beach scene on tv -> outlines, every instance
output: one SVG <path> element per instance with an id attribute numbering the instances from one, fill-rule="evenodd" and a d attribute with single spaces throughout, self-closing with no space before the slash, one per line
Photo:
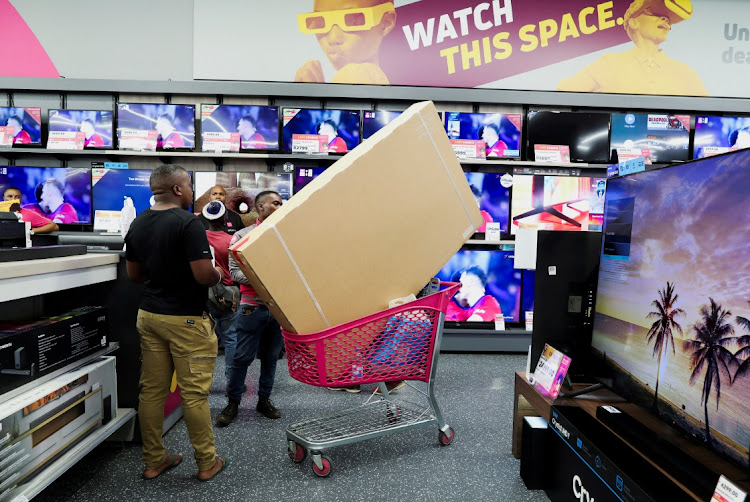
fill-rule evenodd
<path id="1" fill-rule="evenodd" d="M 750 240 L 750 219 L 747 204 L 750 187 L 750 151 L 745 151 L 611 180 L 607 184 L 604 241 L 595 313 L 593 349 L 614 369 L 614 387 L 623 397 L 649 408 L 667 421 L 747 469 L 750 440 L 750 322 L 750 262 L 747 251 Z"/>

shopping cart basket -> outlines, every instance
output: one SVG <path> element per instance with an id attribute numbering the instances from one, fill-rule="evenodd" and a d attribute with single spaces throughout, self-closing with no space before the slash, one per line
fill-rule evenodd
<path id="1" fill-rule="evenodd" d="M 303 335 L 283 332 L 290 375 L 297 380 L 314 386 L 343 387 L 377 382 L 380 394 L 373 393 L 363 405 L 318 418 L 301 421 L 287 426 L 288 455 L 296 463 L 302 463 L 309 452 L 312 458 L 314 474 L 324 477 L 331 473 L 331 459 L 322 453 L 329 448 L 353 443 L 402 431 L 415 427 L 438 424 L 440 445 L 448 445 L 454 440 L 454 431 L 444 420 L 433 391 L 445 312 L 451 299 L 460 287 L 459 283 L 441 282 L 439 292 L 393 308 L 313 334 Z M 427 402 L 416 403 L 393 399 L 384 382 L 401 380 L 420 381 L 427 383 L 427 391 L 417 390 Z"/>

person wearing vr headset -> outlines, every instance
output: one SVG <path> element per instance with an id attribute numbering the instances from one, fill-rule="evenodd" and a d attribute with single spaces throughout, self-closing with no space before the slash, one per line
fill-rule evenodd
<path id="1" fill-rule="evenodd" d="M 389 85 L 389 81 L 379 64 L 379 51 L 383 38 L 394 29 L 396 21 L 396 12 L 392 0 L 315 0 L 313 12 L 298 15 L 298 25 L 302 33 L 315 35 L 323 51 L 336 72 L 330 82 L 337 83 L 347 83 Z M 310 59 L 296 71 L 295 82 L 326 82 L 320 61 Z"/>
<path id="2" fill-rule="evenodd" d="M 606 54 L 571 77 L 561 80 L 557 87 L 560 91 L 583 92 L 628 93 L 666 95 L 706 96 L 708 93 L 697 73 L 687 65 L 667 57 L 659 46 L 666 41 L 672 26 L 690 18 L 693 12 L 690 0 L 633 0 L 623 17 L 623 25 L 634 45 L 632 49 L 622 53 Z"/>

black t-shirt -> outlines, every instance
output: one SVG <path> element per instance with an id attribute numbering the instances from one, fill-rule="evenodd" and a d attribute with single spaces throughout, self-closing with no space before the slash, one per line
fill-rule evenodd
<path id="1" fill-rule="evenodd" d="M 225 221 L 223 229 L 224 232 L 232 235 L 236 232 L 244 228 L 244 224 L 239 214 L 227 208 L 225 215 Z M 200 221 L 203 223 L 205 230 L 209 230 L 209 220 L 202 215 L 204 214 L 199 214 Z"/>
<path id="2" fill-rule="evenodd" d="M 212 259 L 206 233 L 197 217 L 191 213 L 177 207 L 166 210 L 157 210 L 149 209 L 138 215 L 131 225 L 125 239 L 127 261 L 140 262 L 147 278 L 140 308 L 151 313 L 171 315 L 199 316 L 204 312 L 208 294 L 208 288 L 196 283 L 189 262 L 204 259 Z"/>

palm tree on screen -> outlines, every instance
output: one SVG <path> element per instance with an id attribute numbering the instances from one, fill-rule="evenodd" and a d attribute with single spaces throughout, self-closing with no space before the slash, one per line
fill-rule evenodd
<path id="1" fill-rule="evenodd" d="M 737 342 L 740 348 L 735 354 L 735 357 L 741 362 L 734 376 L 734 380 L 745 375 L 750 374 L 750 319 L 742 316 L 738 316 L 734 319 L 738 325 L 745 330 L 748 334 L 738 337 Z"/>
<path id="2" fill-rule="evenodd" d="M 671 345 L 672 354 L 675 354 L 674 337 L 675 331 L 682 335 L 683 332 L 682 327 L 674 318 L 685 314 L 684 310 L 680 308 L 675 308 L 675 304 L 680 295 L 675 295 L 675 287 L 674 283 L 667 282 L 666 287 L 658 292 L 659 298 L 653 301 L 652 305 L 655 309 L 646 316 L 647 319 L 652 318 L 657 318 L 654 322 L 646 335 L 648 343 L 654 342 L 654 345 L 652 357 L 657 356 L 657 374 L 654 397 L 653 408 L 657 410 L 658 400 L 658 394 L 662 357 Z"/>
<path id="3" fill-rule="evenodd" d="M 696 338 L 685 342 L 685 349 L 692 351 L 691 362 L 692 371 L 689 382 L 692 386 L 706 370 L 703 380 L 701 403 L 704 407 L 705 421 L 705 440 L 711 443 L 708 409 L 708 403 L 712 390 L 716 395 L 716 406 L 718 411 L 721 394 L 721 383 L 722 377 L 731 382 L 730 366 L 736 365 L 736 357 L 726 348 L 738 340 L 734 336 L 734 327 L 730 324 L 731 312 L 723 308 L 713 298 L 709 298 L 711 305 L 703 305 L 700 310 L 701 319 L 692 326 Z"/>

